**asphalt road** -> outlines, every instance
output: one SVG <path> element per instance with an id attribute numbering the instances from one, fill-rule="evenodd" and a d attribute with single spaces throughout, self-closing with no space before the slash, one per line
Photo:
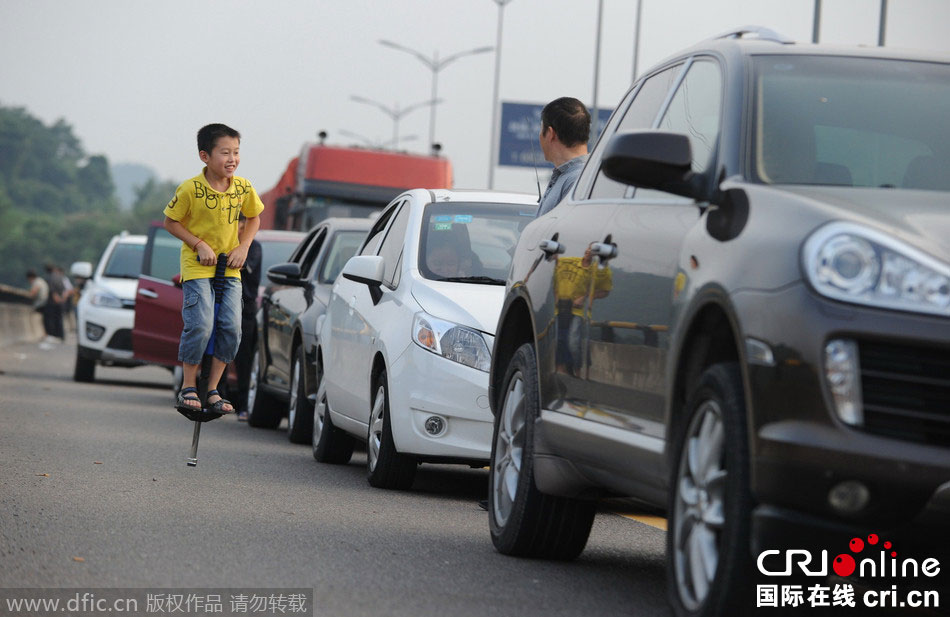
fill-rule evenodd
<path id="1" fill-rule="evenodd" d="M 598 514 L 586 551 L 573 563 L 559 563 L 509 558 L 494 551 L 488 533 L 487 513 L 476 506 L 487 490 L 487 471 L 448 466 L 422 466 L 411 492 L 373 490 L 365 481 L 365 454 L 359 451 L 348 466 L 329 466 L 314 462 L 309 447 L 289 443 L 284 432 L 253 429 L 229 416 L 203 426 L 197 468 L 186 467 L 193 425 L 173 410 L 169 372 L 159 368 L 99 369 L 94 384 L 73 383 L 74 344 L 45 351 L 33 343 L 0 348 L 0 588 L 312 588 L 315 615 L 378 615 L 435 616 L 670 615 L 665 599 L 664 531 L 608 510 Z"/>

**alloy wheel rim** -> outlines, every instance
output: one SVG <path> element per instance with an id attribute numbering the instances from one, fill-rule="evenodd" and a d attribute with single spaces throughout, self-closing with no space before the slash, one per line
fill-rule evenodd
<path id="1" fill-rule="evenodd" d="M 721 409 L 717 401 L 709 400 L 702 403 L 688 430 L 678 467 L 673 526 L 673 556 L 678 594 L 687 610 L 695 610 L 706 600 L 718 570 L 722 530 L 725 524 L 725 488 L 727 473 L 724 463 L 724 428 Z"/>
<path id="2" fill-rule="evenodd" d="M 382 434 L 384 427 L 385 405 L 385 388 L 381 385 L 377 391 L 372 410 L 370 421 L 370 428 L 367 452 L 370 471 L 374 471 L 378 462 L 381 444 Z"/>
<path id="3" fill-rule="evenodd" d="M 292 371 L 290 389 L 290 398 L 288 410 L 288 431 L 292 431 L 297 413 L 298 397 L 298 391 L 301 369 L 299 360 L 295 358 Z"/>
<path id="4" fill-rule="evenodd" d="M 318 389 L 317 400 L 317 404 L 314 408 L 312 442 L 315 448 L 320 440 L 324 425 L 324 415 L 326 412 L 326 397 L 322 383 Z"/>
<path id="5" fill-rule="evenodd" d="M 525 405 L 524 380 L 519 371 L 513 375 L 506 392 L 492 462 L 493 489 L 492 494 L 492 513 L 497 525 L 504 526 L 512 512 L 520 478 L 526 437 L 525 432 Z"/>
<path id="6" fill-rule="evenodd" d="M 258 387 L 258 380 L 260 364 L 259 355 L 254 353 L 249 377 L 247 401 L 248 410 L 253 410 L 256 398 Z"/>

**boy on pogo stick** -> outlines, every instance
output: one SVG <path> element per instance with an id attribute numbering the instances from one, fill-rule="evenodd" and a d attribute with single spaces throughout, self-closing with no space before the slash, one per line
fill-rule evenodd
<path id="1" fill-rule="evenodd" d="M 217 387 L 227 364 L 235 358 L 241 335 L 242 293 L 240 271 L 260 224 L 258 216 L 265 207 L 248 180 L 234 175 L 239 163 L 240 133 L 224 124 L 209 124 L 198 131 L 197 144 L 201 161 L 206 165 L 200 174 L 181 184 L 164 210 L 164 228 L 183 242 L 181 250 L 181 273 L 183 293 L 182 315 L 184 326 L 181 336 L 178 359 L 183 365 L 183 385 L 175 405 L 180 411 L 201 410 L 203 406 L 197 391 L 198 372 L 211 335 L 215 332 L 214 353 L 210 366 L 206 404 L 208 411 L 223 414 L 235 412 L 233 405 L 219 395 Z M 225 292 L 221 300 L 215 329 L 213 280 L 217 255 L 227 253 L 227 263 Z M 248 218 L 243 230 L 239 235 L 238 222 L 241 212 Z"/>

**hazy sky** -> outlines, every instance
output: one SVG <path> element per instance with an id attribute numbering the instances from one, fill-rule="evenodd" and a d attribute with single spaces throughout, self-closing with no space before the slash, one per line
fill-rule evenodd
<path id="1" fill-rule="evenodd" d="M 350 100 L 351 94 L 373 99 L 393 109 L 430 99 L 431 71 L 411 55 L 380 46 L 378 39 L 389 39 L 432 57 L 496 44 L 498 9 L 493 0 L 90 0 L 84 1 L 0 0 L 0 105 L 24 107 L 47 124 L 64 117 L 90 154 L 105 154 L 112 163 L 144 163 L 165 179 L 182 181 L 201 169 L 193 136 L 207 122 L 225 122 L 243 132 L 241 174 L 263 191 L 273 186 L 291 158 L 322 129 L 328 131 L 330 144 L 359 143 L 339 131 L 355 132 L 378 144 L 392 138 L 393 121 L 380 110 Z M 566 94 L 592 102 L 597 0 L 512 0 L 504 10 L 500 97 L 504 101 L 543 103 Z M 756 24 L 770 27 L 800 42 L 811 41 L 814 0 L 643 0 L 639 71 L 690 44 L 737 26 Z M 435 136 L 453 163 L 457 188 L 483 187 L 487 185 L 494 53 L 461 58 L 440 72 Z M 599 106 L 613 107 L 631 84 L 637 0 L 604 0 Z M 950 0 L 889 0 L 886 45 L 950 52 Z M 877 43 L 880 0 L 822 0 L 821 43 L 873 45 Z M 402 144 L 404 149 L 425 153 L 430 113 L 424 108 L 407 114 L 399 124 L 400 135 L 418 137 Z M 534 173 L 500 167 L 495 174 L 496 188 L 534 192 Z"/>

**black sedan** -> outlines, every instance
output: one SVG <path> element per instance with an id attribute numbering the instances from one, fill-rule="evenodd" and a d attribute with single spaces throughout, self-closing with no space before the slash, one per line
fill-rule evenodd
<path id="1" fill-rule="evenodd" d="M 310 443 L 312 428 L 312 399 L 315 395 L 319 381 L 315 358 L 318 319 L 324 314 L 332 285 L 344 264 L 356 252 L 372 223 L 370 219 L 346 218 L 330 218 L 315 226 L 293 252 L 288 262 L 275 265 L 267 270 L 268 284 L 263 294 L 259 315 L 257 348 L 252 366 L 248 401 L 250 426 L 276 429 L 284 416 L 288 416 L 288 437 L 294 443 Z"/>

